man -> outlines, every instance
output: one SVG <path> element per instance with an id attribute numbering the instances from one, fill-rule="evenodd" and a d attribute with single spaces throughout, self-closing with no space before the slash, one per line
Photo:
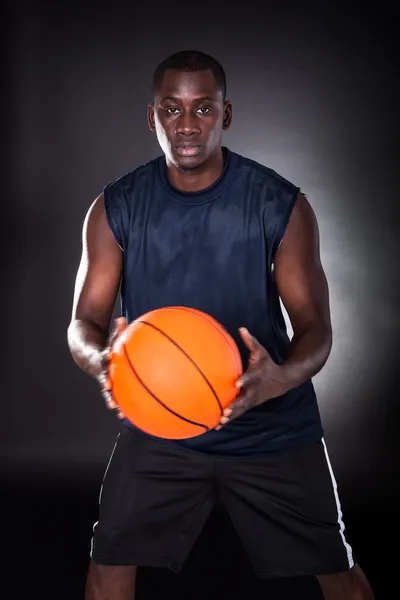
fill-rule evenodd
<path id="1" fill-rule="evenodd" d="M 157 66 L 153 82 L 153 102 L 148 108 L 148 125 L 157 136 L 163 155 L 110 183 L 92 204 L 84 222 L 82 259 L 78 272 L 68 340 L 72 356 L 82 370 L 98 380 L 107 403 L 123 421 L 103 482 L 86 589 L 86 600 L 130 600 L 134 593 L 136 568 L 142 565 L 164 567 L 179 572 L 218 497 L 227 508 L 257 574 L 264 578 L 316 575 L 326 600 L 372 600 L 373 593 L 346 540 L 337 489 L 324 442 L 317 402 L 311 378 L 321 370 L 330 355 L 332 339 L 328 287 L 320 260 L 318 226 L 312 209 L 299 188 L 268 168 L 221 146 L 222 132 L 232 124 L 232 104 L 226 100 L 225 70 L 215 59 L 198 51 L 181 51 Z M 184 305 L 205 311 L 218 320 L 237 341 L 245 371 L 238 382 L 239 394 L 214 430 L 187 440 L 164 440 L 139 432 L 119 411 L 110 393 L 106 364 L 111 345 L 128 324 L 147 311 L 170 305 Z M 122 302 L 122 316 L 110 334 L 109 327 L 119 288 Z M 289 340 L 280 306 L 281 298 L 293 326 L 293 339 Z"/>

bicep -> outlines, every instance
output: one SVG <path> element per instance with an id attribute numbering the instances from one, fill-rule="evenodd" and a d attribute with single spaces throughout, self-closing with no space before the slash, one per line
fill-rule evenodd
<path id="1" fill-rule="evenodd" d="M 121 277 L 123 260 L 122 251 L 115 239 L 108 224 L 104 206 L 104 199 L 101 194 L 91 205 L 85 218 L 82 235 L 82 252 L 76 278 L 73 304 L 72 319 L 89 320 L 105 330 L 108 328 L 118 292 Z"/>
<path id="2" fill-rule="evenodd" d="M 328 285 L 324 270 L 321 263 L 319 233 L 317 220 L 308 200 L 300 193 L 295 204 L 284 236 L 276 254 L 274 265 L 274 273 L 279 294 L 290 319 L 295 334 L 303 331 L 309 326 L 317 322 L 331 328 Z"/>

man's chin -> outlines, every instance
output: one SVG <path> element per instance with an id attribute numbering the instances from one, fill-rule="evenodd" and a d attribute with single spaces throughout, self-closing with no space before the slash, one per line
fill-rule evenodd
<path id="1" fill-rule="evenodd" d="M 185 157 L 180 155 L 174 154 L 172 162 L 177 169 L 182 172 L 185 173 L 191 172 L 197 170 L 204 163 L 204 159 L 201 155 L 191 156 L 187 156 Z"/>

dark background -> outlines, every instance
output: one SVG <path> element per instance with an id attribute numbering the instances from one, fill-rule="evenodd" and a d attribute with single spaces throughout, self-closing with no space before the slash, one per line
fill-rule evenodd
<path id="1" fill-rule="evenodd" d="M 3 133 L 9 133 L 2 203 L 3 290 L 5 339 L 1 433 L 2 496 L 6 501 L 2 522 L 2 540 L 7 552 L 4 575 L 13 584 L 10 598 L 23 599 L 32 594 L 44 599 L 82 599 L 93 523 L 97 517 L 98 489 L 120 423 L 105 409 L 96 386 L 71 360 L 66 340 L 75 276 L 80 256 L 82 223 L 89 205 L 106 183 L 161 153 L 155 137 L 147 128 L 146 114 L 152 71 L 163 58 L 180 49 L 194 48 L 213 54 L 225 66 L 229 97 L 233 103 L 233 124 L 223 141 L 233 150 L 265 164 L 302 187 L 314 209 L 320 225 L 322 259 L 330 287 L 334 342 L 330 360 L 314 381 L 352 548 L 375 589 L 377 600 L 395 597 L 386 590 L 395 580 L 394 557 L 386 542 L 398 532 L 399 384 L 399 221 L 397 173 L 398 159 L 398 100 L 396 96 L 396 13 L 389 3 L 323 7 L 301 3 L 242 3 L 235 8 L 208 3 L 52 4 L 21 2 L 9 9 L 8 66 L 4 98 L 8 111 Z M 180 578 L 156 569 L 141 569 L 137 594 L 139 600 L 173 594 L 188 598 L 320 598 L 316 583 L 308 579 L 267 584 L 255 579 L 229 521 L 217 511 L 201 536 Z"/>

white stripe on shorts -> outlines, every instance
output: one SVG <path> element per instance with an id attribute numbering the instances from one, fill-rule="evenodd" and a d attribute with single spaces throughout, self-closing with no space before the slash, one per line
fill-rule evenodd
<path id="1" fill-rule="evenodd" d="M 324 440 L 322 437 L 322 442 L 324 447 L 325 455 L 331 478 L 335 497 L 337 509 L 338 517 L 338 521 L 340 528 L 340 534 L 344 545 L 346 549 L 349 566 L 350 568 L 354 566 L 354 561 L 352 553 L 352 548 L 348 543 L 346 539 L 344 534 L 345 526 L 343 520 L 343 516 L 340 502 L 338 494 L 337 484 L 330 461 L 326 445 Z"/>
<path id="2" fill-rule="evenodd" d="M 103 488 L 104 481 L 106 476 L 117 445 L 121 432 L 122 431 L 120 431 L 117 436 L 107 465 L 103 476 L 103 481 L 100 488 L 98 503 L 100 505 Z M 90 553 L 89 551 L 90 558 L 92 558 L 93 550 L 93 537 L 92 535 L 90 546 Z M 95 530 L 95 529 L 98 524 L 98 521 L 96 521 L 93 526 L 93 535 Z"/>

